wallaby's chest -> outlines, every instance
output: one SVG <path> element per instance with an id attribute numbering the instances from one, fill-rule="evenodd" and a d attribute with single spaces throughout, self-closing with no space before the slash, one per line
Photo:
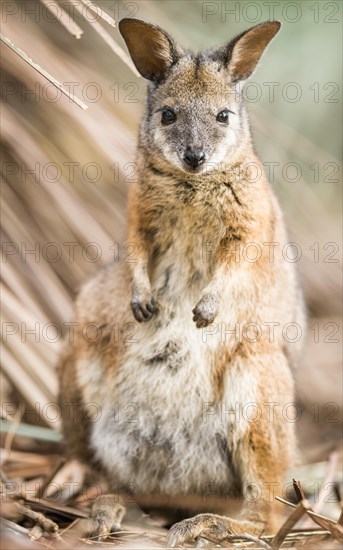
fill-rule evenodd
<path id="1" fill-rule="evenodd" d="M 196 293 L 206 286 L 218 264 L 220 245 L 227 232 L 227 205 L 224 197 L 213 196 L 209 202 L 203 201 L 199 198 L 184 205 L 182 201 L 176 202 L 177 207 L 169 208 L 167 204 L 160 212 L 159 216 L 152 221 L 153 227 L 153 247 L 149 265 L 151 286 L 157 295 L 162 295 L 179 297 L 183 295 Z"/>

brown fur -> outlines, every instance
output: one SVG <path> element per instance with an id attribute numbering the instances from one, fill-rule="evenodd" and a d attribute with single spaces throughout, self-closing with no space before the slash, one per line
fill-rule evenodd
<path id="1" fill-rule="evenodd" d="M 182 51 L 166 33 L 159 28 L 137 20 L 123 20 L 119 26 L 138 70 L 150 80 L 147 107 L 141 126 L 137 156 L 139 180 L 130 190 L 128 240 L 135 248 L 135 262 L 110 266 L 85 285 L 76 302 L 77 336 L 61 363 L 61 398 L 65 434 L 71 453 L 86 461 L 100 461 L 114 490 L 125 491 L 133 482 L 143 494 L 160 492 L 201 494 L 204 484 L 213 481 L 217 491 L 228 494 L 231 487 L 239 486 L 244 497 L 241 521 L 213 514 L 201 514 L 172 526 L 168 543 L 173 546 L 204 536 L 220 543 L 228 532 L 260 533 L 273 525 L 269 495 L 270 483 L 281 485 L 284 473 L 295 455 L 294 425 L 282 418 L 282 407 L 293 400 L 293 382 L 290 368 L 298 356 L 300 344 L 291 345 L 283 340 L 282 327 L 291 321 L 303 325 L 303 306 L 292 263 L 284 261 L 280 251 L 287 240 L 282 213 L 252 146 L 245 107 L 235 96 L 237 83 L 251 74 L 266 46 L 279 28 L 278 22 L 265 23 L 243 33 L 226 46 L 196 56 Z M 205 401 L 217 411 L 219 406 L 248 408 L 251 402 L 263 412 L 258 419 L 221 420 L 210 413 L 208 427 L 200 415 Z M 117 424 L 106 415 L 111 404 L 118 401 L 123 408 L 130 402 L 138 416 L 137 427 L 125 422 Z M 255 342 L 241 334 L 225 337 L 236 323 L 241 327 L 248 323 L 256 323 L 264 330 Z M 123 508 L 117 508 L 113 518 L 102 519 L 98 505 L 94 512 L 102 535 L 114 523 L 118 528 Z M 186 158 L 187 150 L 200 158 L 199 150 L 213 167 L 190 166 Z M 82 406 L 94 402 L 101 405 L 105 419 L 97 422 L 90 410 L 81 414 Z M 260 257 L 252 263 L 241 255 L 252 242 L 262 251 Z M 84 337 L 83 328 L 93 322 L 98 328 L 99 336 L 93 342 Z M 163 126 L 160 113 L 167 108 L 177 113 L 175 123 Z M 233 111 L 228 125 L 219 123 L 215 115 L 224 107 Z M 68 418 L 66 403 L 71 400 L 77 403 L 77 418 Z M 274 402 L 280 404 L 271 422 L 264 404 Z M 215 97 L 208 84 L 217 89 L 224 83 L 231 93 Z M 279 242 L 273 263 L 269 259 L 269 250 L 264 243 Z M 265 322 L 279 322 L 273 340 L 264 326 Z M 255 486 L 261 491 L 256 502 L 250 497 Z M 133 327 L 138 344 L 128 337 Z M 208 244 L 210 251 L 208 258 L 203 255 Z M 260 171 L 260 178 L 252 177 L 256 169 Z M 120 332 L 112 332 L 116 322 Z M 192 463 L 196 455 L 200 464 Z"/>

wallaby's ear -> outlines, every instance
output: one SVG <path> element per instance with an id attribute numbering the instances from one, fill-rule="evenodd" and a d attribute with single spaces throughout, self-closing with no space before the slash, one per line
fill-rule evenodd
<path id="1" fill-rule="evenodd" d="M 281 23 L 277 21 L 270 21 L 258 25 L 251 28 L 234 38 L 226 47 L 226 60 L 233 82 L 247 79 L 253 72 L 262 54 L 266 47 L 281 27 Z"/>
<path id="2" fill-rule="evenodd" d="M 165 74 L 178 59 L 182 55 L 182 51 L 168 34 L 158 27 L 141 20 L 129 18 L 124 18 L 119 23 L 119 29 L 125 41 L 133 61 L 138 71 L 144 78 L 155 81 L 161 80 Z"/>

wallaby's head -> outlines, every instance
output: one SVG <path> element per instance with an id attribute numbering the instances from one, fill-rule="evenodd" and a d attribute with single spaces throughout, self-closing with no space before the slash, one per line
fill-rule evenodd
<path id="1" fill-rule="evenodd" d="M 142 76 L 150 81 L 148 97 L 148 106 L 142 125 L 140 138 L 141 144 L 149 153 L 150 159 L 155 159 L 158 165 L 191 173 L 199 173 L 213 169 L 223 163 L 234 163 L 249 140 L 249 129 L 246 111 L 243 106 L 241 94 L 242 84 L 253 72 L 265 48 L 280 28 L 280 23 L 276 21 L 262 23 L 244 32 L 223 46 L 195 55 L 181 49 L 167 33 L 158 27 L 140 20 L 127 18 L 120 21 L 119 27 L 135 65 Z"/>

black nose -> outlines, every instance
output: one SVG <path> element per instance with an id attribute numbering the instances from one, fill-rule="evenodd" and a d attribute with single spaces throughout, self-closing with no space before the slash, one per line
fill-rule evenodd
<path id="1" fill-rule="evenodd" d="M 205 159 L 205 155 L 203 151 L 199 148 L 197 148 L 187 147 L 187 148 L 184 155 L 184 160 L 188 165 L 194 169 L 195 168 L 204 163 Z"/>

